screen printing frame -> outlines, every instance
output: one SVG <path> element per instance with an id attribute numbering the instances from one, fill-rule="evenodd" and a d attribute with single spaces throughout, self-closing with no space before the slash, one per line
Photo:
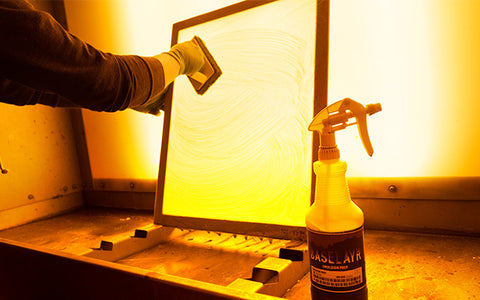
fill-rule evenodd
<path id="1" fill-rule="evenodd" d="M 216 231 L 286 239 L 305 240 L 305 226 L 295 226 L 249 222 L 214 219 L 168 215 L 163 213 L 163 207 L 168 149 L 173 95 L 173 83 L 166 92 L 164 123 L 158 180 L 156 190 L 154 213 L 154 224 L 184 228 Z M 327 105 L 328 67 L 329 23 L 329 0 L 316 0 L 316 19 L 315 30 L 315 47 L 314 54 L 315 58 L 313 96 L 313 114 L 311 118 Z M 267 4 L 280 0 L 264 0 L 262 1 L 245 1 L 195 17 L 174 24 L 172 32 L 172 46 L 177 44 L 179 31 L 183 29 Z M 312 153 L 312 162 L 317 160 L 318 138 L 313 134 Z M 312 171 L 310 201 L 313 202 L 315 177 Z"/>

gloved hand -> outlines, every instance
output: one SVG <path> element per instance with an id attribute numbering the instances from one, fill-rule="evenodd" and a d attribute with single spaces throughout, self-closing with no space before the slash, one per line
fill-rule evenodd
<path id="1" fill-rule="evenodd" d="M 160 94 L 155 96 L 151 98 L 145 103 L 139 106 L 134 107 L 131 109 L 136 110 L 136 111 L 153 115 L 158 116 L 161 114 L 160 110 L 164 110 L 163 109 L 165 102 L 165 98 L 167 89 L 164 89 Z"/>
<path id="2" fill-rule="evenodd" d="M 200 70 L 205 62 L 204 55 L 199 46 L 191 41 L 181 43 L 177 44 L 172 47 L 169 52 L 163 54 L 167 54 L 176 60 L 179 64 L 179 74 L 183 74 L 190 75 Z M 165 88 L 161 93 L 149 99 L 141 105 L 131 108 L 137 111 L 158 116 L 164 105 L 167 88 Z M 167 86 L 171 82 L 166 82 Z"/>
<path id="3" fill-rule="evenodd" d="M 201 69 L 205 62 L 203 53 L 199 47 L 195 43 L 191 41 L 187 41 L 174 45 L 167 53 L 179 62 L 180 68 L 179 74 L 184 74 L 189 75 L 195 73 Z"/>

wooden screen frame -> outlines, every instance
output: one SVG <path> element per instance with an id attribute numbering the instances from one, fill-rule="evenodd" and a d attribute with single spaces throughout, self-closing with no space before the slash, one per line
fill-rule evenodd
<path id="1" fill-rule="evenodd" d="M 163 200 L 166 171 L 173 93 L 173 83 L 167 90 L 165 107 L 164 124 L 158 181 L 156 191 L 154 214 L 154 223 L 168 226 L 235 233 L 275 238 L 305 240 L 305 227 L 235 221 L 165 215 L 163 213 Z M 315 30 L 316 30 L 315 53 L 313 116 L 327 105 L 328 69 L 329 25 L 329 0 L 317 0 L 316 19 Z M 186 28 L 213 20 L 280 0 L 264 0 L 260 1 L 245 1 L 173 24 L 172 37 L 172 46 L 177 43 L 179 31 Z M 312 162 L 317 160 L 318 137 L 313 137 Z M 311 203 L 314 196 L 315 179 L 312 171 L 311 188 Z"/>

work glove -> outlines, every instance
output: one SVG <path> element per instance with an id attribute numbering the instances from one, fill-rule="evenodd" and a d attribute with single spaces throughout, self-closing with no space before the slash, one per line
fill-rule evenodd
<path id="1" fill-rule="evenodd" d="M 174 45 L 166 54 L 170 55 L 178 62 L 180 67 L 179 74 L 185 74 L 187 75 L 192 74 L 200 70 L 205 63 L 204 54 L 198 45 L 191 41 L 187 41 Z M 164 105 L 167 88 L 165 88 L 162 93 L 151 98 L 142 105 L 132 108 L 137 111 L 158 116 Z"/>
<path id="2" fill-rule="evenodd" d="M 174 45 L 167 53 L 175 59 L 179 63 L 180 67 L 179 74 L 183 74 L 190 75 L 200 70 L 205 62 L 203 53 L 199 46 L 192 41 L 187 41 Z"/>
<path id="3" fill-rule="evenodd" d="M 162 111 L 164 107 L 167 88 L 165 88 L 161 93 L 151 98 L 146 102 L 139 106 L 131 108 L 136 111 L 153 115 L 158 116 L 161 114 L 161 109 Z"/>

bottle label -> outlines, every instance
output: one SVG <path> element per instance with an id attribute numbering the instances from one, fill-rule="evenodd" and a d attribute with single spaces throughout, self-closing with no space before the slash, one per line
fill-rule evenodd
<path id="1" fill-rule="evenodd" d="M 310 273 L 312 285 L 316 288 L 328 292 L 341 293 L 352 292 L 364 288 L 366 284 L 365 259 L 364 255 L 363 226 L 355 230 L 341 233 L 331 233 L 315 231 L 308 228 L 307 234 L 308 246 L 310 258 Z"/>

